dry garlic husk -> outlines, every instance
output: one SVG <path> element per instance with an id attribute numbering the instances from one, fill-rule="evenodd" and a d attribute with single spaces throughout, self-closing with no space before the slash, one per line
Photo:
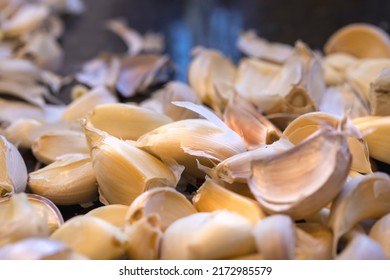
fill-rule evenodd
<path id="1" fill-rule="evenodd" d="M 239 96 L 251 103 L 256 104 L 261 104 L 262 100 L 261 97 L 265 94 L 261 92 L 264 92 L 271 82 L 274 77 L 280 70 L 281 66 L 276 64 L 255 59 L 244 58 L 240 61 L 237 72 L 235 80 L 235 88 Z"/>
<path id="2" fill-rule="evenodd" d="M 303 115 L 297 118 L 289 124 L 283 133 L 293 144 L 299 144 L 315 132 L 319 130 L 324 123 L 328 123 L 335 128 L 339 126 L 342 120 L 329 114 L 318 112 L 311 112 Z M 352 162 L 351 169 L 358 172 L 365 173 L 372 173 L 369 157 L 369 152 L 367 144 L 356 128 L 351 124 L 347 124 L 346 129 L 351 131 L 354 135 L 346 137 L 350 153 L 352 154 Z"/>
<path id="3" fill-rule="evenodd" d="M 156 187 L 165 186 L 176 186 L 181 174 L 176 174 L 168 168 L 169 167 L 155 157 L 129 143 L 116 138 L 96 129 L 85 126 L 85 130 L 91 150 L 91 155 L 93 167 L 99 187 L 100 201 L 106 204 L 119 204 L 130 205 L 134 200 L 138 196 L 146 190 Z"/>
<path id="4" fill-rule="evenodd" d="M 202 102 L 212 107 L 216 112 L 221 111 L 224 107 L 225 97 L 218 93 L 216 88 L 220 85 L 232 85 L 236 74 L 236 67 L 230 60 L 217 51 L 205 49 L 195 50 L 195 56 L 189 67 L 188 78 L 190 86 L 194 89 Z"/>
<path id="5" fill-rule="evenodd" d="M 248 219 L 252 224 L 256 224 L 257 222 L 265 217 L 265 214 L 258 203 L 258 202 L 233 192 L 227 189 L 220 185 L 214 180 L 207 179 L 197 191 L 194 197 L 192 198 L 193 204 L 199 212 L 212 212 L 218 210 L 228 210 L 236 213 Z"/>
<path id="6" fill-rule="evenodd" d="M 98 260 L 98 259 L 105 260 L 119 259 L 123 256 L 125 247 L 124 244 L 126 239 L 124 233 L 117 227 L 99 218 L 91 216 L 77 216 L 70 219 L 50 236 L 53 239 L 62 242 L 71 248 L 75 252 L 91 259 Z"/>
<path id="7" fill-rule="evenodd" d="M 293 52 L 279 72 L 269 85 L 261 98 L 262 100 L 257 105 L 264 113 L 269 114 L 280 113 L 299 114 L 315 111 L 319 106 L 325 90 L 325 85 L 321 65 L 319 60 L 305 44 L 301 42 L 297 42 Z"/>
<path id="8" fill-rule="evenodd" d="M 13 194 L 10 199 L 2 199 L 0 202 L 0 247 L 9 243 L 12 243 L 25 238 L 32 237 L 45 237 L 49 235 L 48 222 L 47 217 L 38 211 L 36 211 L 33 205 L 29 201 L 25 193 L 21 193 L 19 194 Z"/>
<path id="9" fill-rule="evenodd" d="M 389 110 L 390 104 L 390 68 L 384 68 L 380 73 L 376 80 L 370 84 L 369 99 L 370 106 L 371 110 L 371 114 L 377 116 L 386 116 L 390 115 L 390 108 Z"/>
<path id="10" fill-rule="evenodd" d="M 279 139 L 281 135 L 280 130 L 273 125 L 268 119 L 258 112 L 254 106 L 237 96 L 230 99 L 225 109 L 223 115 L 224 122 L 234 131 L 241 136 L 248 149 L 254 149 L 261 146 L 265 146 L 267 144 L 271 144 Z"/>
<path id="11" fill-rule="evenodd" d="M 359 58 L 390 58 L 390 39 L 388 34 L 382 29 L 374 25 L 365 23 L 353 23 L 343 27 L 334 33 L 328 40 L 325 45 L 324 50 L 326 54 L 338 52 L 348 53 L 349 54 Z"/>
<path id="12" fill-rule="evenodd" d="M 6 137 L 8 141 L 15 145 L 16 147 L 31 149 L 32 142 L 29 136 L 35 129 L 39 127 L 42 123 L 34 119 L 18 119 L 5 128 L 3 132 L 0 132 L 2 134 Z"/>
<path id="13" fill-rule="evenodd" d="M 5 246 L 0 249 L 0 260 L 83 260 L 87 258 L 72 251 L 69 247 L 61 242 L 47 238 L 35 238 L 27 238 L 11 244 Z"/>
<path id="14" fill-rule="evenodd" d="M 379 172 L 358 177 L 347 182 L 339 194 L 333 202 L 331 207 L 331 211 L 329 219 L 329 225 L 332 229 L 334 235 L 333 246 L 333 252 L 335 253 L 338 242 L 341 237 L 355 226 L 359 222 L 369 218 L 380 218 L 390 212 L 390 179 L 389 175 Z"/>
<path id="15" fill-rule="evenodd" d="M 92 163 L 89 154 L 66 154 L 56 159 L 56 161 L 44 167 L 29 174 L 28 184 L 31 191 L 36 194 L 46 197 L 58 205 L 67 205 L 82 204 L 90 202 L 97 198 L 98 190 L 95 173 L 92 167 Z"/>
<path id="16" fill-rule="evenodd" d="M 173 121 L 165 115 L 141 107 L 136 105 L 124 104 L 117 104 L 108 104 L 96 106 L 87 116 L 88 125 L 106 132 L 111 135 L 121 139 L 136 140 L 141 136 L 150 131 Z"/>
<path id="17" fill-rule="evenodd" d="M 354 231 L 349 238 L 350 239 L 346 247 L 336 258 L 338 260 L 386 260 L 387 258 L 385 253 L 382 247 L 375 241 L 371 238 L 365 234 L 359 233 Z"/>
<path id="18" fill-rule="evenodd" d="M 125 205 L 117 204 L 110 204 L 112 205 L 107 205 L 96 208 L 92 210 L 84 215 L 91 216 L 89 215 L 94 216 L 102 219 L 117 227 L 122 228 L 125 226 L 125 217 L 129 207 Z"/>
<path id="19" fill-rule="evenodd" d="M 369 100 L 370 84 L 376 80 L 383 68 L 390 68 L 390 59 L 362 59 L 347 68 L 346 76 L 348 81 L 356 91 L 360 94 L 360 98 L 362 98 L 366 103 Z"/>
<path id="20" fill-rule="evenodd" d="M 42 25 L 44 21 L 49 15 L 50 11 L 48 7 L 41 4 L 26 3 L 20 6 L 13 12 L 11 17 L 4 20 L 0 29 L 4 37 L 17 37 L 32 31 Z"/>
<path id="21" fill-rule="evenodd" d="M 214 168 L 208 171 L 209 175 L 214 178 L 230 183 L 237 182 L 242 183 L 246 183 L 248 178 L 251 176 L 251 161 L 263 159 L 269 156 L 284 152 L 290 149 L 295 146 L 285 137 L 279 140 L 274 142 L 270 145 L 268 145 L 252 150 L 240 153 L 230 157 L 226 159 L 221 162 Z"/>
<path id="22" fill-rule="evenodd" d="M 87 92 L 67 106 L 67 108 L 63 114 L 62 113 L 61 119 L 67 121 L 75 121 L 81 119 L 85 117 L 89 111 L 93 110 L 97 105 L 103 104 L 107 104 L 116 103 L 118 100 L 107 88 L 102 86 L 98 86 Z"/>
<path id="23" fill-rule="evenodd" d="M 369 236 L 374 240 L 381 245 L 385 252 L 388 259 L 390 259 L 390 214 L 387 214 L 377 221 L 375 223 L 371 229 L 369 233 Z"/>
<path id="24" fill-rule="evenodd" d="M 328 55 L 324 57 L 322 61 L 322 65 L 324 72 L 324 78 L 326 85 L 331 86 L 336 86 L 345 82 L 346 78 L 346 72 L 349 66 L 354 64 L 358 60 L 355 57 L 346 53 L 337 52 Z"/>
<path id="25" fill-rule="evenodd" d="M 332 246 L 333 236 L 331 231 L 328 227 L 321 224 L 315 223 L 297 223 L 296 226 L 296 238 L 295 259 L 308 260 L 325 260 L 332 259 Z"/>
<path id="26" fill-rule="evenodd" d="M 147 218 L 155 215 L 159 223 L 159 227 L 163 232 L 175 221 L 186 216 L 196 213 L 197 211 L 193 205 L 189 202 L 185 196 L 174 189 L 170 187 L 160 187 L 146 191 L 136 198 L 129 207 L 128 211 L 125 218 L 126 222 L 130 225 L 145 217 Z"/>
<path id="27" fill-rule="evenodd" d="M 156 213 L 151 215 L 141 217 L 140 219 L 125 227 L 125 233 L 127 237 L 126 250 L 127 255 L 130 259 L 147 260 L 155 260 L 159 258 L 159 251 L 161 244 L 163 234 L 161 228 L 159 217 Z"/>
<path id="28" fill-rule="evenodd" d="M 175 121 L 186 119 L 193 119 L 198 117 L 198 114 L 194 112 L 181 107 L 176 106 L 171 102 L 180 101 L 186 101 L 198 104 L 200 100 L 194 91 L 189 86 L 184 83 L 177 81 L 173 81 L 175 82 L 170 82 L 162 89 L 155 92 L 151 97 L 140 103 L 141 107 L 152 110 L 158 113 L 163 114 Z"/>
<path id="29" fill-rule="evenodd" d="M 236 213 L 224 210 L 219 211 L 198 213 L 187 216 L 176 221 L 168 227 L 163 236 L 161 248 L 161 259 L 224 259 L 237 257 L 255 252 L 255 247 L 254 240 L 251 233 L 253 228 L 252 224 L 245 218 Z"/>
<path id="30" fill-rule="evenodd" d="M 237 43 L 239 50 L 246 54 L 246 55 L 281 64 L 285 62 L 291 54 L 294 49 L 290 46 L 285 44 L 277 43 L 272 43 L 262 38 L 259 38 L 255 32 L 250 30 L 245 32 L 241 34 Z"/>
<path id="31" fill-rule="evenodd" d="M 290 217 L 285 215 L 272 215 L 265 218 L 258 222 L 255 226 L 252 233 L 255 239 L 256 247 L 258 251 L 264 259 L 273 260 L 286 260 L 294 258 L 294 252 L 296 244 L 295 227 L 294 223 Z"/>
<path id="32" fill-rule="evenodd" d="M 26 165 L 21 155 L 16 147 L 8 141 L 5 137 L 0 135 L 0 197 L 6 194 L 11 193 L 17 193 L 22 192 L 25 190 L 27 182 L 27 170 Z"/>
<path id="33" fill-rule="evenodd" d="M 345 137 L 329 125 L 317 132 L 300 144 L 289 150 L 261 160 L 252 161 L 252 175 L 249 179 L 249 185 L 251 190 L 257 199 L 267 212 L 272 213 L 282 213 L 290 215 L 295 219 L 305 218 L 319 210 L 333 200 L 341 189 L 348 175 L 352 161 Z M 283 176 L 280 176 L 282 171 Z"/>
<path id="34" fill-rule="evenodd" d="M 246 151 L 245 145 L 239 135 L 229 128 L 213 113 L 205 107 L 188 102 L 174 102 L 179 106 L 189 109 L 198 113 L 208 119 L 192 119 L 177 121 L 160 127 L 140 137 L 137 142 L 137 146 L 146 150 L 154 154 L 163 160 L 168 159 L 173 159 L 179 164 L 185 166 L 185 172 L 197 177 L 204 177 L 204 174 L 198 169 L 197 160 L 203 165 L 210 166 L 212 161 L 219 162 L 234 155 Z"/>
<path id="35" fill-rule="evenodd" d="M 59 157 L 66 154 L 73 153 L 77 153 L 88 154 L 89 150 L 84 133 L 79 131 L 69 130 L 52 130 L 54 131 L 49 131 L 42 134 L 33 142 L 32 146 L 32 151 L 35 157 L 40 161 L 46 164 L 53 163 Z"/>
<path id="36" fill-rule="evenodd" d="M 390 165 L 390 116 L 382 117 L 369 116 L 369 117 L 355 119 L 351 122 L 359 129 L 362 134 L 364 139 L 367 143 L 370 157 L 386 163 Z"/>

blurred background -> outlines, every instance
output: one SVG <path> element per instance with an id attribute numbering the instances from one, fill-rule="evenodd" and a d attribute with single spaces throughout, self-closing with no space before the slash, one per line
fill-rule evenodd
<path id="1" fill-rule="evenodd" d="M 125 46 L 120 39 L 104 28 L 105 19 L 122 18 L 128 22 L 129 26 L 141 32 L 160 32 L 165 36 L 166 52 L 170 56 L 177 68 L 176 79 L 186 81 L 186 70 L 191 58 L 190 53 L 192 48 L 199 45 L 220 50 L 234 61 L 238 60 L 241 55 L 235 45 L 240 32 L 249 29 L 255 30 L 258 35 L 272 41 L 294 44 L 296 40 L 301 39 L 314 49 L 321 49 L 329 36 L 340 27 L 353 22 L 365 22 L 374 24 L 389 32 L 390 10 L 390 1 L 384 0 L 207 0 L 84 0 L 87 9 L 85 13 L 79 17 L 70 17 L 66 19 L 66 25 L 67 31 L 62 41 L 66 56 L 65 64 L 62 73 L 72 73 L 79 69 L 82 63 L 103 51 L 120 52 L 125 50 Z"/>

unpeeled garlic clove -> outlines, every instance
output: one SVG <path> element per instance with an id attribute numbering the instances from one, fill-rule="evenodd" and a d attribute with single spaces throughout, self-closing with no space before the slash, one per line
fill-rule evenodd
<path id="1" fill-rule="evenodd" d="M 156 214 L 152 214 L 149 216 L 144 216 L 138 220 L 132 223 L 125 226 L 125 233 L 127 237 L 126 251 L 129 258 L 139 260 L 155 260 L 159 258 L 159 251 L 163 234 L 161 230 L 161 226 L 159 220 L 159 216 Z"/>
<path id="2" fill-rule="evenodd" d="M 88 125 L 90 126 L 106 132 L 111 135 L 121 139 L 137 140 L 141 136 L 148 132 L 161 126 L 170 123 L 172 120 L 167 116 L 136 105 L 122 104 L 116 104 L 97 105 L 87 116 Z"/>
<path id="3" fill-rule="evenodd" d="M 330 36 L 325 45 L 324 50 L 326 54 L 337 52 L 347 53 L 359 58 L 390 58 L 390 39 L 388 34 L 383 30 L 375 25 L 364 23 L 353 23 L 343 27 Z"/>
<path id="4" fill-rule="evenodd" d="M 124 253 L 125 249 L 124 245 L 126 238 L 123 232 L 118 228 L 99 218 L 91 216 L 77 216 L 70 219 L 50 236 L 51 239 L 59 241 L 67 245 L 75 252 L 91 259 L 103 259 L 108 260 L 121 258 Z"/>
<path id="5" fill-rule="evenodd" d="M 57 158 L 57 160 L 41 169 L 34 171 L 29 174 L 28 184 L 32 192 L 46 197 L 58 205 L 68 205 L 81 204 L 93 201 L 97 198 L 98 190 L 95 173 L 92 167 L 92 163 L 89 155 L 85 154 L 67 154 Z"/>
<path id="6" fill-rule="evenodd" d="M 27 170 L 26 165 L 21 155 L 16 147 L 7 140 L 4 136 L 0 135 L 0 197 L 6 194 L 11 193 L 19 193 L 24 191 L 26 187 L 27 181 Z"/>
<path id="7" fill-rule="evenodd" d="M 369 233 L 370 238 L 371 238 L 381 245 L 385 252 L 388 259 L 390 259 L 390 214 L 387 214 L 375 222 Z"/>
<path id="8" fill-rule="evenodd" d="M 175 221 L 186 216 L 196 213 L 197 211 L 193 205 L 189 202 L 185 196 L 174 189 L 170 187 L 160 187 L 146 191 L 137 197 L 131 204 L 126 215 L 125 219 L 128 224 L 132 224 L 143 218 L 149 219 L 148 218 L 154 215 L 158 219 L 159 227 L 163 232 Z"/>
<path id="9" fill-rule="evenodd" d="M 285 260 L 294 258 L 294 254 L 296 238 L 295 233 L 295 226 L 293 222 L 289 216 L 283 215 L 273 215 L 263 219 L 256 224 L 253 230 L 253 234 L 258 252 L 259 252 L 264 259 L 271 260 Z"/>
<path id="10" fill-rule="evenodd" d="M 5 246 L 0 249 L 0 260 L 83 260 L 88 258 L 74 252 L 67 246 L 61 242 L 47 238 L 27 238 L 20 241 Z"/>
<path id="11" fill-rule="evenodd" d="M 89 154 L 89 151 L 85 136 L 82 132 L 70 130 L 52 130 L 54 131 L 49 131 L 42 134 L 33 142 L 32 147 L 32 151 L 35 157 L 40 161 L 46 164 L 53 163 L 59 157 L 66 154 L 73 153 Z"/>
<path id="12" fill-rule="evenodd" d="M 125 224 L 125 217 L 129 207 L 125 205 L 117 204 L 112 204 L 110 205 L 105 205 L 94 209 L 85 214 L 87 216 L 91 215 L 97 217 L 106 221 L 113 225 L 118 227 L 120 228 L 124 228 Z"/>
<path id="13" fill-rule="evenodd" d="M 170 170 L 168 166 L 155 157 L 144 151 L 138 148 L 133 144 L 121 140 L 106 133 L 90 127 L 85 124 L 85 131 L 91 150 L 91 156 L 93 167 L 99 187 L 99 200 L 105 204 L 120 204 L 129 205 L 142 193 L 146 190 L 156 187 L 167 186 L 176 186 L 178 179 L 181 176 Z"/>
<path id="14" fill-rule="evenodd" d="M 390 177 L 384 173 L 377 172 L 375 173 L 359 177 L 358 177 L 347 182 L 339 194 L 333 202 L 331 207 L 331 211 L 328 224 L 332 229 L 334 235 L 333 244 L 333 253 L 335 254 L 337 245 L 340 238 L 342 236 L 350 230 L 360 221 L 370 218 L 379 218 L 390 212 Z"/>
<path id="15" fill-rule="evenodd" d="M 256 252 L 253 238 L 251 232 L 253 227 L 249 221 L 236 213 L 224 210 L 219 211 L 198 213 L 187 216 L 176 221 L 168 227 L 164 234 L 161 247 L 161 259 L 221 259 L 232 258 Z"/>
<path id="16" fill-rule="evenodd" d="M 212 212 L 217 210 L 221 210 L 225 209 L 238 214 L 248 219 L 252 224 L 256 224 L 257 222 L 265 217 L 265 214 L 258 203 L 253 200 L 230 191 L 217 183 L 215 180 L 207 179 L 197 191 L 195 195 L 192 199 L 194 205 L 199 212 Z"/>
<path id="17" fill-rule="evenodd" d="M 305 218 L 316 212 L 333 200 L 339 192 L 347 178 L 351 163 L 351 155 L 348 150 L 346 139 L 343 135 L 330 126 L 326 126 L 321 130 L 314 134 L 304 142 L 285 152 L 259 160 L 252 162 L 252 175 L 248 181 L 251 190 L 264 209 L 269 213 L 282 213 L 290 215 L 295 219 Z M 284 175 L 280 176 L 282 171 Z"/>
<path id="18" fill-rule="evenodd" d="M 11 198 L 2 199 L 0 202 L 0 247 L 9 243 L 12 243 L 25 238 L 32 237 L 46 237 L 49 235 L 48 224 L 46 213 L 42 215 L 42 212 L 36 211 L 33 205 L 29 201 L 25 193 L 11 195 Z"/>

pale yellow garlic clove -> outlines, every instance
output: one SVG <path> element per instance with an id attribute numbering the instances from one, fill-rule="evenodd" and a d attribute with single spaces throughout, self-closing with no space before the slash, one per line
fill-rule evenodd
<path id="1" fill-rule="evenodd" d="M 29 136 L 34 130 L 40 126 L 41 126 L 41 122 L 38 121 L 34 119 L 19 119 L 14 122 L 10 124 L 7 128 L 4 129 L 3 133 L 7 140 L 13 144 L 17 147 L 30 149 L 32 144 L 32 142 Z"/>
<path id="2" fill-rule="evenodd" d="M 215 180 L 207 179 L 198 190 L 195 195 L 192 199 L 194 205 L 199 212 L 212 212 L 218 210 L 228 210 L 236 213 L 246 218 L 253 224 L 255 224 L 266 216 L 258 203 L 253 200 L 230 191 L 217 183 Z"/>
<path id="3" fill-rule="evenodd" d="M 170 123 L 172 120 L 167 116 L 136 105 L 122 104 L 108 104 L 104 105 L 98 105 L 87 116 L 88 125 L 95 128 L 102 130 L 113 136 L 123 139 L 136 140 L 141 136 L 148 132 L 161 126 Z"/>
<path id="4" fill-rule="evenodd" d="M 0 197 L 1 197 L 9 193 L 19 193 L 24 191 L 26 187 L 27 181 L 27 170 L 26 165 L 20 153 L 16 147 L 7 140 L 4 136 L 0 135 Z"/>
<path id="5" fill-rule="evenodd" d="M 159 227 L 163 233 L 174 221 L 197 212 L 194 206 L 189 202 L 185 196 L 174 189 L 169 187 L 159 187 L 144 192 L 133 201 L 129 207 L 125 219 L 128 224 L 132 224 L 143 218 L 147 219 L 152 216 L 155 216 L 159 222 Z"/>
<path id="6" fill-rule="evenodd" d="M 85 154 L 67 154 L 57 158 L 57 160 L 41 169 L 34 171 L 29 174 L 28 184 L 32 192 L 46 197 L 58 205 L 69 205 L 89 203 L 96 199 L 98 192 L 98 190 L 95 173 L 92 167 L 92 163 L 89 155 Z"/>
<path id="7" fill-rule="evenodd" d="M 163 237 L 161 249 L 161 259 L 223 259 L 232 258 L 256 252 L 253 238 L 251 232 L 253 227 L 249 221 L 236 213 L 220 210 L 221 211 L 197 213 L 180 219 L 171 224 L 165 232 Z"/>
<path id="8" fill-rule="evenodd" d="M 310 137 L 300 144 L 289 150 L 266 158 L 261 160 L 252 161 L 252 175 L 248 181 L 251 190 L 264 209 L 269 213 L 282 213 L 290 215 L 295 219 L 304 218 L 313 214 L 333 200 L 340 191 L 347 178 L 351 163 L 351 154 L 349 153 L 345 137 L 330 126 L 327 126 Z M 280 175 L 282 171 L 283 176 Z"/>
<path id="9" fill-rule="evenodd" d="M 330 36 L 325 45 L 324 50 L 326 54 L 338 52 L 348 53 L 349 54 L 359 58 L 377 58 L 390 57 L 390 39 L 388 34 L 382 29 L 374 25 L 365 23 L 353 23 L 343 27 Z"/>
<path id="10" fill-rule="evenodd" d="M 130 259 L 143 260 L 155 260 L 159 258 L 159 251 L 163 234 L 161 230 L 161 226 L 159 222 L 159 216 L 156 214 L 152 214 L 149 216 L 144 216 L 131 224 L 127 224 L 125 227 L 125 233 L 127 237 L 126 252 Z"/>
<path id="11" fill-rule="evenodd" d="M 369 236 L 374 240 L 381 245 L 385 252 L 388 259 L 390 259 L 390 214 L 387 214 L 381 218 L 374 224 L 369 233 Z"/>
<path id="12" fill-rule="evenodd" d="M 125 224 L 125 217 L 129 207 L 125 205 L 117 204 L 113 204 L 109 205 L 105 205 L 94 209 L 85 214 L 87 216 L 94 216 L 104 220 L 115 226 L 119 227 L 120 228 L 124 228 Z"/>
<path id="13" fill-rule="evenodd" d="M 105 260 L 118 259 L 122 257 L 125 251 L 125 242 L 126 238 L 123 232 L 118 228 L 99 218 L 91 216 L 77 216 L 70 219 L 50 236 L 51 239 L 57 240 L 67 245 L 75 252 L 95 260 L 100 259 Z"/>
<path id="14" fill-rule="evenodd" d="M 273 215 L 263 219 L 256 224 L 253 230 L 253 234 L 258 252 L 261 254 L 262 258 L 269 260 L 285 260 L 294 258 L 294 251 L 296 244 L 295 226 L 291 218 L 285 215 Z"/>
<path id="15" fill-rule="evenodd" d="M 390 68 L 384 68 L 380 73 L 376 80 L 370 84 L 369 99 L 370 106 L 372 115 L 381 116 L 386 116 L 390 115 L 390 108 L 389 110 L 390 104 Z"/>
<path id="16" fill-rule="evenodd" d="M 355 226 L 360 221 L 370 218 L 379 218 L 390 212 L 390 177 L 384 173 L 377 172 L 375 173 L 358 177 L 347 182 L 340 193 L 333 202 L 331 207 L 331 211 L 328 224 L 332 229 L 334 235 L 333 246 L 333 253 L 335 254 L 338 242 L 341 237 Z"/>
<path id="17" fill-rule="evenodd" d="M 84 133 L 78 131 L 68 130 L 55 130 L 53 131 L 49 131 L 42 134 L 33 142 L 32 147 L 32 151 L 35 157 L 40 161 L 46 164 L 53 163 L 57 158 L 66 154 L 73 153 L 89 154 L 89 150 L 86 139 Z"/>

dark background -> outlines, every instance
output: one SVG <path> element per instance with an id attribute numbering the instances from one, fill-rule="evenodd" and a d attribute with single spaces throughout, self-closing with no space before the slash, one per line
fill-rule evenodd
<path id="1" fill-rule="evenodd" d="M 104 20 L 120 17 L 126 19 L 130 26 L 141 32 L 151 31 L 164 33 L 166 43 L 166 51 L 171 57 L 177 67 L 176 79 L 185 80 L 187 67 L 190 60 L 190 51 L 193 46 L 200 45 L 218 49 L 237 62 L 241 54 L 235 46 L 239 33 L 244 30 L 253 29 L 261 36 L 269 40 L 292 44 L 299 38 L 315 49 L 321 49 L 329 36 L 339 28 L 349 23 L 358 22 L 368 22 L 379 26 L 389 32 L 390 12 L 390 1 L 370 0 L 241 0 L 84 0 L 87 8 L 86 12 L 79 17 L 70 17 L 66 19 L 66 25 L 67 31 L 62 41 L 66 55 L 66 61 L 62 73 L 72 73 L 79 69 L 82 62 L 92 58 L 102 51 L 120 52 L 125 50 L 125 46 L 116 36 L 104 29 Z"/>

